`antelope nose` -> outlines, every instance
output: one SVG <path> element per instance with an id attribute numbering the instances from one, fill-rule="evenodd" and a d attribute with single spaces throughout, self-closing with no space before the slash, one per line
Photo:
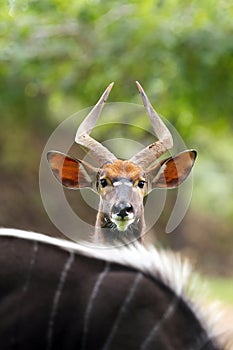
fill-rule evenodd
<path id="1" fill-rule="evenodd" d="M 123 219 L 129 215 L 131 213 L 133 213 L 133 207 L 130 203 L 120 202 L 119 202 L 114 204 L 112 209 L 112 213 L 120 217 Z"/>

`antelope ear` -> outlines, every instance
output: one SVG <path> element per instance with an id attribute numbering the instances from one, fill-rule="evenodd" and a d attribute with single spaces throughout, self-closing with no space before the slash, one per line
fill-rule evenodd
<path id="1" fill-rule="evenodd" d="M 186 179 L 190 172 L 194 164 L 197 154 L 196 150 L 189 150 L 182 152 L 174 157 L 171 157 L 162 161 L 153 168 L 148 170 L 148 174 L 151 180 L 151 189 L 156 188 L 173 188 L 177 187 Z"/>
<path id="2" fill-rule="evenodd" d="M 54 151 L 47 152 L 47 158 L 51 169 L 53 174 L 60 183 L 64 186 L 71 189 L 88 188 L 93 188 L 95 181 L 97 173 L 97 169 L 92 166 L 86 162 L 79 160 L 62 153 Z"/>

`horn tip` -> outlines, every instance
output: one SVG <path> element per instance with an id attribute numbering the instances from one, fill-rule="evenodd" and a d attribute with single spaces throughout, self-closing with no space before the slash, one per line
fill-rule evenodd
<path id="1" fill-rule="evenodd" d="M 143 95 L 145 94 L 143 89 L 141 85 L 137 80 L 136 82 L 135 82 L 137 87 L 140 94 Z"/>
<path id="2" fill-rule="evenodd" d="M 114 84 L 114 82 L 113 82 L 111 83 L 110 83 L 104 92 L 101 98 L 102 101 L 103 99 L 103 102 L 106 102 L 107 99 Z"/>
<path id="3" fill-rule="evenodd" d="M 149 102 L 146 94 L 142 87 L 138 81 L 136 81 L 136 85 L 138 89 L 139 93 L 141 96 L 143 103 L 145 107 L 147 106 Z"/>
<path id="4" fill-rule="evenodd" d="M 108 91 L 110 92 L 114 84 L 114 82 L 111 82 L 107 88 Z"/>

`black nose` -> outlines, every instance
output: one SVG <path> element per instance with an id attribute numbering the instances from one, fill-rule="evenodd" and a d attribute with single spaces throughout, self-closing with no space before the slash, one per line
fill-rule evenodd
<path id="1" fill-rule="evenodd" d="M 118 202 L 114 204 L 112 208 L 112 213 L 115 214 L 123 219 L 123 218 L 128 216 L 129 214 L 133 212 L 133 207 L 130 203 L 124 202 Z"/>

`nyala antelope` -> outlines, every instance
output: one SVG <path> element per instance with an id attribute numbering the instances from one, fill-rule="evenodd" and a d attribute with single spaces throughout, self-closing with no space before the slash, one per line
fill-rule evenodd
<path id="1" fill-rule="evenodd" d="M 138 242 L 118 248 L 97 249 L 76 243 L 46 236 L 41 234 L 11 229 L 0 229 L 0 350 L 9 350 L 139 350 L 231 350 L 225 344 L 225 335 L 216 312 L 196 302 L 196 297 L 202 297 L 199 285 L 195 292 L 192 287 L 196 277 L 191 271 L 189 263 L 173 253 L 145 247 Z"/>
<path id="2" fill-rule="evenodd" d="M 56 178 L 66 187 L 72 189 L 89 188 L 97 192 L 100 197 L 100 201 L 95 228 L 95 241 L 107 243 L 137 239 L 141 242 L 145 229 L 143 199 L 150 191 L 156 188 L 174 188 L 178 186 L 186 179 L 190 172 L 195 161 L 196 155 L 196 150 L 187 150 L 175 156 L 161 161 L 154 165 L 155 161 L 168 150 L 173 147 L 173 140 L 170 132 L 151 105 L 148 98 L 140 84 L 136 82 L 140 94 L 144 105 L 149 117 L 153 128 L 158 140 L 145 148 L 128 160 L 123 160 L 119 159 L 101 144 L 89 136 L 98 118 L 111 90 L 113 83 L 109 85 L 97 103 L 78 128 L 75 139 L 76 143 L 82 146 L 98 163 L 100 167 L 94 167 L 90 164 L 86 162 L 56 151 L 50 151 L 47 156 L 52 171 Z"/>
<path id="3" fill-rule="evenodd" d="M 219 340 L 219 331 L 213 328 L 215 315 L 208 315 L 207 308 L 201 309 L 189 293 L 192 289 L 193 276 L 189 264 L 173 253 L 145 247 L 136 240 L 134 245 L 123 245 L 119 248 L 97 249 L 88 246 L 35 233 L 12 229 L 0 229 L 0 349 L 35 350 L 167 350 L 220 350 L 227 349 Z M 144 230 L 143 197 L 155 187 L 170 188 L 178 186 L 188 175 L 193 165 L 196 155 L 195 151 L 189 150 L 153 165 L 154 161 L 168 149 L 172 147 L 172 136 L 150 104 L 141 86 L 137 83 L 138 88 L 154 129 L 159 140 L 143 150 L 129 160 L 120 160 L 99 143 L 89 136 L 113 84 L 111 84 L 77 131 L 76 142 L 85 147 L 100 164 L 98 169 L 88 163 L 54 151 L 47 155 L 54 175 L 64 186 L 75 189 L 87 187 L 96 190 L 100 196 L 100 205 L 96 225 L 96 240 L 109 242 L 126 237 L 141 240 Z"/>

